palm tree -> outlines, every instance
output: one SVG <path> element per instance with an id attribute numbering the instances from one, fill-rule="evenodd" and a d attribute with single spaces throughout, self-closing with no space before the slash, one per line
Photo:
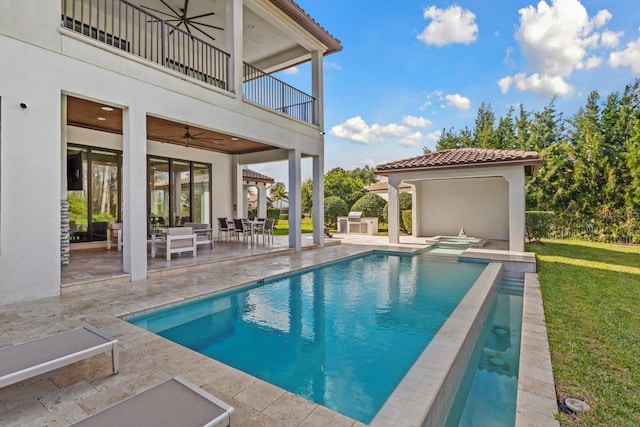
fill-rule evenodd
<path id="1" fill-rule="evenodd" d="M 288 193 L 285 186 L 283 182 L 275 182 L 270 188 L 270 192 L 271 198 L 277 206 L 277 202 L 282 200 L 288 202 Z"/>

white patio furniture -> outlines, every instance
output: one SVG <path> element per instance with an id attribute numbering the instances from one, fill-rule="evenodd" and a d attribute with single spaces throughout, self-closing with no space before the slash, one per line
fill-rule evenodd
<path id="1" fill-rule="evenodd" d="M 176 376 L 171 379 L 135 395 L 88 417 L 72 425 L 77 427 L 82 426 L 102 427 L 123 426 L 141 426 L 220 427 L 236 427 L 235 409 L 231 406 L 200 388 L 180 377 Z"/>
<path id="2" fill-rule="evenodd" d="M 111 352 L 113 374 L 117 373 L 119 369 L 118 348 L 118 341 L 90 326 L 83 326 L 31 341 L 14 345 L 0 349 L 0 387 L 4 387 L 76 362 L 102 353 Z"/>
<path id="3" fill-rule="evenodd" d="M 196 245 L 206 245 L 213 249 L 214 243 L 213 234 L 213 230 L 209 224 L 188 222 L 184 224 L 187 227 L 191 227 L 196 235 L 197 236 Z"/>
<path id="4" fill-rule="evenodd" d="M 197 257 L 197 236 L 191 227 L 171 227 L 166 229 L 166 235 L 160 236 L 152 235 L 151 244 L 151 257 L 155 258 L 158 249 L 163 249 L 165 252 L 167 262 L 171 260 L 171 255 L 175 253 L 189 252 L 193 252 L 193 257 Z"/>
<path id="5" fill-rule="evenodd" d="M 110 250 L 114 241 L 116 245 L 118 251 L 122 251 L 123 243 L 123 223 L 112 223 L 107 230 L 107 249 Z"/>

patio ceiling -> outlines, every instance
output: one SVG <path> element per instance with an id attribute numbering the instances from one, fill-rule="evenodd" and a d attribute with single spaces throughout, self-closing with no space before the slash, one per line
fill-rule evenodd
<path id="1" fill-rule="evenodd" d="M 189 125 L 188 132 L 193 138 L 184 138 L 187 131 L 184 123 L 175 122 L 147 115 L 147 139 L 155 141 L 228 154 L 241 154 L 271 150 L 277 148 L 263 143 Z M 79 98 L 67 96 L 67 121 L 69 125 L 122 135 L 122 109 Z"/>

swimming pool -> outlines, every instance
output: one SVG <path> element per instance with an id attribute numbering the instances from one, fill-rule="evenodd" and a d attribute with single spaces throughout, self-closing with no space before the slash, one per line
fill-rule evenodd
<path id="1" fill-rule="evenodd" d="M 484 269 L 485 264 L 473 263 L 432 261 L 423 256 L 402 256 L 379 253 L 336 263 L 272 280 L 245 288 L 129 319 L 128 321 L 236 368 L 365 423 L 370 421 Z"/>
<path id="2" fill-rule="evenodd" d="M 515 425 L 521 334 L 524 278 L 508 277 L 501 280 L 496 297 L 489 312 L 486 323 L 479 337 L 444 427 L 465 427 L 490 425 L 496 427 L 509 427 Z"/>

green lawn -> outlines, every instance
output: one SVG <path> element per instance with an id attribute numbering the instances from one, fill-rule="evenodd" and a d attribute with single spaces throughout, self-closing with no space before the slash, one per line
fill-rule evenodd
<path id="1" fill-rule="evenodd" d="M 274 235 L 288 235 L 289 231 L 289 225 L 288 220 L 279 219 L 277 223 L 274 227 Z M 312 218 L 303 218 L 301 227 L 302 229 L 302 233 L 312 233 L 313 229 Z"/>
<path id="2" fill-rule="evenodd" d="M 584 400 L 592 407 L 592 411 L 577 417 L 561 416 L 561 424 L 571 426 L 640 426 L 640 247 L 570 241 L 546 241 L 542 244 L 528 245 L 527 250 L 537 253 L 538 267 L 551 350 L 554 377 L 559 398 L 576 397 Z"/>

